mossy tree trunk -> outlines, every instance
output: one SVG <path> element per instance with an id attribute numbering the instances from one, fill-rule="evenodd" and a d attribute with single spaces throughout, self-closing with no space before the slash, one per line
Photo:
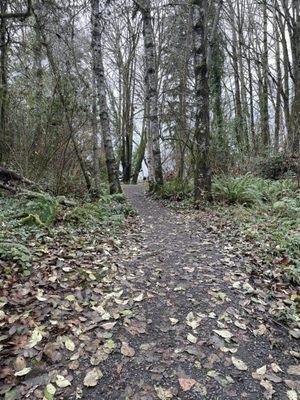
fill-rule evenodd
<path id="1" fill-rule="evenodd" d="M 194 151 L 194 198 L 197 203 L 201 199 L 204 193 L 209 196 L 211 192 L 211 171 L 209 155 L 210 151 L 210 129 L 209 106 L 209 82 L 207 58 L 208 37 L 207 33 L 208 2 L 204 0 L 194 0 L 192 8 L 193 28 L 194 58 L 195 88 L 196 115 L 194 137 L 195 146 Z"/>

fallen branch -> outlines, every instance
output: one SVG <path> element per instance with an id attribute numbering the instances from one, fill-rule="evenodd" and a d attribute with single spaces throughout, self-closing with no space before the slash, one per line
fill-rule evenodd
<path id="1" fill-rule="evenodd" d="M 6 184 L 13 181 L 14 182 L 19 182 L 24 183 L 30 185 L 34 185 L 34 182 L 33 182 L 26 178 L 16 173 L 15 171 L 9 170 L 3 167 L 0 167 L 0 181 L 3 181 L 5 185 Z"/>
<path id="2" fill-rule="evenodd" d="M 11 186 L 0 182 L 0 188 L 8 191 L 14 194 L 16 193 L 16 188 L 15 188 Z"/>
<path id="3" fill-rule="evenodd" d="M 3 167 L 0 167 L 0 189 L 8 190 L 11 194 L 31 199 L 38 199 L 51 200 L 51 195 L 39 188 L 37 184 L 22 176 L 11 170 L 9 170 Z M 63 196 L 55 198 L 58 203 L 67 207 L 71 206 L 75 206 L 78 204 L 74 201 L 70 200 Z M 24 183 L 31 186 L 35 186 L 39 191 L 34 191 L 23 188 L 15 185 L 11 185 L 11 183 Z"/>
<path id="4" fill-rule="evenodd" d="M 21 189 L 17 194 L 18 197 L 24 197 L 28 199 L 34 199 L 51 200 L 51 195 L 45 192 L 38 192 L 30 191 L 25 189 Z M 59 197 L 55 197 L 55 200 L 60 204 L 66 206 L 76 206 L 77 204 L 76 202 L 68 199 L 63 196 Z"/>

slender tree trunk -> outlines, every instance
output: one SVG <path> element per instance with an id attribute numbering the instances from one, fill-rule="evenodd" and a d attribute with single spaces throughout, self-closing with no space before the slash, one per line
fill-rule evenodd
<path id="1" fill-rule="evenodd" d="M 284 89 L 282 93 L 283 107 L 284 116 L 285 120 L 285 124 L 289 142 L 289 136 L 291 131 L 290 126 L 290 71 L 289 73 L 290 68 L 289 53 L 288 47 L 286 39 L 286 27 L 282 20 L 280 14 L 278 17 L 278 22 L 280 30 L 281 36 L 281 41 L 283 53 L 283 83 Z"/>
<path id="2" fill-rule="evenodd" d="M 188 72 L 187 63 L 185 59 L 182 74 L 180 77 L 179 92 L 179 110 L 178 121 L 179 135 L 178 133 L 179 140 L 176 141 L 177 153 L 177 178 L 182 180 L 184 176 L 185 164 L 185 160 L 186 146 L 185 142 L 187 141 L 187 86 Z"/>
<path id="3" fill-rule="evenodd" d="M 210 106 L 212 113 L 212 120 L 211 127 L 216 145 L 216 158 L 218 167 L 222 169 L 225 172 L 228 166 L 227 161 L 229 161 L 228 155 L 229 155 L 228 141 L 226 135 L 226 130 L 224 126 L 224 118 L 222 94 L 222 79 L 224 71 L 224 56 L 222 47 L 220 34 L 217 34 L 211 50 L 210 77 Z"/>
<path id="4" fill-rule="evenodd" d="M 257 142 L 255 129 L 254 108 L 253 84 L 252 68 L 251 63 L 251 56 L 250 52 L 249 52 L 247 60 L 248 71 L 249 87 L 249 98 L 250 106 L 249 104 L 250 110 L 250 128 L 251 134 L 252 148 L 255 155 L 257 152 Z"/>
<path id="5" fill-rule="evenodd" d="M 295 2 L 294 7 L 294 14 L 295 16 L 293 22 L 293 34 L 291 39 L 291 43 L 293 60 L 294 89 L 294 97 L 292 105 L 291 120 L 291 141 L 290 145 L 292 153 L 298 154 L 300 149 L 300 7 L 299 3 Z"/>
<path id="6" fill-rule="evenodd" d="M 161 158 L 159 125 L 158 112 L 158 90 L 157 73 L 156 50 L 155 41 L 150 8 L 150 0 L 144 0 L 142 6 L 138 1 L 137 3 L 142 14 L 143 24 L 144 49 L 145 53 L 146 73 L 146 77 L 145 81 L 147 86 L 146 91 L 147 101 L 149 105 L 149 124 L 148 139 L 149 161 L 149 168 L 153 171 L 149 173 L 149 187 L 150 191 L 154 191 L 163 184 L 163 175 Z"/>
<path id="7" fill-rule="evenodd" d="M 276 26 L 275 36 L 276 34 L 276 49 L 275 53 L 276 65 L 276 72 L 277 76 L 276 78 L 277 82 L 276 95 L 275 111 L 275 115 L 274 142 L 274 149 L 275 153 L 278 153 L 279 149 L 280 138 L 281 122 L 281 94 L 283 89 L 282 88 L 282 76 L 280 56 L 280 39 L 278 31 L 278 29 Z M 276 25 L 276 20 L 275 23 Z"/>
<path id="8" fill-rule="evenodd" d="M 134 92 L 134 67 L 129 60 L 126 64 L 124 69 L 123 82 L 123 91 L 124 95 L 123 104 L 123 118 L 122 141 L 122 158 L 123 178 L 123 182 L 129 183 L 131 178 L 132 160 L 133 131 L 134 124 L 133 121 L 134 111 L 133 96 L 132 92 Z"/>
<path id="9" fill-rule="evenodd" d="M 5 154 L 7 150 L 6 139 L 6 117 L 7 95 L 7 44 L 6 42 L 7 38 L 6 31 L 7 23 L 5 18 L 1 18 L 0 21 L 0 162 L 2 162 Z M 7 0 L 2 0 L 0 6 L 1 15 L 7 13 Z"/>
<path id="10" fill-rule="evenodd" d="M 239 3 L 237 7 L 238 11 L 238 43 L 237 47 L 238 47 L 237 53 L 239 70 L 241 102 L 242 112 L 243 135 L 243 139 L 245 150 L 249 150 L 248 120 L 249 115 L 248 108 L 246 88 L 245 71 L 243 60 L 243 46 L 245 42 L 243 21 L 242 10 L 241 11 Z"/>
<path id="11" fill-rule="evenodd" d="M 268 43 L 267 10 L 267 0 L 263 0 L 263 45 L 262 68 L 262 81 L 261 104 L 261 128 L 262 142 L 264 146 L 264 150 L 268 150 L 270 143 L 269 113 L 268 99 L 269 87 L 268 76 L 269 78 L 268 53 Z"/>
<path id="12" fill-rule="evenodd" d="M 195 144 L 194 155 L 195 159 L 194 182 L 194 197 L 196 202 L 200 200 L 204 192 L 210 196 L 211 190 L 211 172 L 209 156 L 210 148 L 210 135 L 209 112 L 209 86 L 208 77 L 207 54 L 208 41 L 207 32 L 207 22 L 208 4 L 206 0 L 194 0 L 192 9 L 193 25 L 194 61 L 195 83 L 195 94 L 196 108 L 195 131 L 194 136 Z"/>
<path id="13" fill-rule="evenodd" d="M 98 139 L 98 134 L 97 111 L 97 97 L 95 87 L 96 89 L 95 78 L 94 76 L 93 78 L 93 82 L 92 107 L 92 114 L 91 118 L 92 124 L 92 130 L 93 152 L 93 161 L 94 183 L 94 194 L 95 198 L 99 198 L 100 194 L 100 186 L 101 182 L 100 175 L 100 159 Z"/>
<path id="14" fill-rule="evenodd" d="M 35 6 L 35 16 L 36 14 L 34 29 L 35 34 L 34 55 L 35 84 L 35 105 L 34 116 L 35 124 L 34 135 L 32 145 L 32 150 L 35 151 L 40 148 L 40 143 L 42 135 L 42 106 L 43 84 L 43 80 L 42 57 L 42 41 L 41 34 L 42 36 L 41 27 L 41 22 L 40 18 L 41 8 L 41 4 L 39 0 L 37 0 Z"/>
<path id="15" fill-rule="evenodd" d="M 144 113 L 141 140 L 137 150 L 136 158 L 132 176 L 132 183 L 137 185 L 138 177 L 142 167 L 142 163 L 145 156 L 145 152 L 147 144 L 147 120 L 146 109 Z"/>
<path id="16" fill-rule="evenodd" d="M 242 103 L 240 85 L 239 66 L 238 59 L 236 27 L 234 25 L 232 28 L 232 37 L 233 35 L 232 44 L 232 54 L 233 72 L 234 76 L 235 98 L 235 128 L 237 144 L 240 151 L 243 151 L 245 139 L 244 141 L 245 128 L 243 111 L 242 107 Z"/>
<path id="17" fill-rule="evenodd" d="M 110 128 L 109 114 L 106 96 L 106 90 L 105 77 L 102 52 L 102 34 L 100 22 L 99 7 L 99 0 L 92 0 L 92 19 L 92 44 L 93 66 L 96 82 L 98 99 L 100 111 L 100 117 L 101 131 L 103 138 L 108 176 L 110 188 L 110 193 L 117 193 L 121 192 L 121 188 L 118 176 L 111 135 Z"/>

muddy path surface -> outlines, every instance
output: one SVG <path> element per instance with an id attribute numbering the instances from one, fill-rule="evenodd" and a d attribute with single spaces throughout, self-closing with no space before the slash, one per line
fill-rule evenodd
<path id="1" fill-rule="evenodd" d="M 101 373 L 97 386 L 83 389 L 82 398 L 107 400 L 202 399 L 221 400 L 234 399 L 297 399 L 299 395 L 300 380 L 299 350 L 297 341 L 289 337 L 287 329 L 275 323 L 269 315 L 272 311 L 272 300 L 258 277 L 251 277 L 246 271 L 249 263 L 232 241 L 226 240 L 226 236 L 200 216 L 197 220 L 171 210 L 158 201 L 144 195 L 144 187 L 128 185 L 124 190 L 129 201 L 137 210 L 139 222 L 127 239 L 133 245 L 119 254 L 119 280 L 116 289 L 122 292 L 117 302 L 126 315 L 108 330 L 114 347 L 96 364 Z M 101 346 L 108 339 L 102 335 Z M 91 367 L 87 360 L 86 371 Z"/>

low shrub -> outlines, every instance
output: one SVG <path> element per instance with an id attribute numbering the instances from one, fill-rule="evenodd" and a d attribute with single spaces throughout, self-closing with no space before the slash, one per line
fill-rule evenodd
<path id="1" fill-rule="evenodd" d="M 253 176 L 249 174 L 241 177 L 230 177 L 222 175 L 214 178 L 212 186 L 212 190 L 214 199 L 229 204 L 240 204 L 248 206 L 256 205 L 261 207 L 265 207 L 277 212 L 287 211 L 292 213 L 299 211 L 300 203 L 299 194 L 296 183 L 290 179 L 275 181 L 267 180 Z"/>
<path id="2" fill-rule="evenodd" d="M 228 177 L 224 175 L 220 175 L 222 176 L 215 177 L 212 184 L 212 193 L 215 200 L 223 202 L 230 204 L 240 204 L 249 205 L 260 202 L 261 198 L 260 193 L 257 189 L 256 183 L 256 179 L 251 175 L 247 175 L 240 177 Z"/>
<path id="3" fill-rule="evenodd" d="M 15 262 L 19 261 L 23 262 L 27 262 L 30 260 L 31 256 L 29 251 L 26 246 L 14 242 L 8 241 L 4 241 L 0 243 L 0 258 L 7 261 L 11 261 Z"/>
<path id="4" fill-rule="evenodd" d="M 109 225 L 114 223 L 120 225 L 124 220 L 127 216 L 134 213 L 134 211 L 131 206 L 126 203 L 126 200 L 123 194 L 116 194 L 112 195 L 106 195 L 101 198 L 98 202 L 89 203 L 85 203 L 74 208 L 75 209 L 71 209 L 64 220 L 72 224 L 82 225 L 93 224 Z"/>
<path id="5" fill-rule="evenodd" d="M 281 179 L 288 176 L 295 176 L 297 173 L 297 168 L 299 161 L 294 157 L 290 157 L 283 154 L 272 156 L 265 159 L 260 159 L 255 167 L 255 171 L 260 178 L 275 180 Z"/>
<path id="6" fill-rule="evenodd" d="M 177 201 L 181 201 L 185 199 L 190 196 L 191 196 L 192 191 L 192 187 L 188 182 L 177 179 L 173 179 L 164 183 L 164 185 L 160 187 L 156 194 L 157 197 L 163 199 Z"/>
<path id="7" fill-rule="evenodd" d="M 46 194 L 43 194 L 31 200 L 25 204 L 25 211 L 28 215 L 28 217 L 35 216 L 35 218 L 26 219 L 30 222 L 37 224 L 35 225 L 41 225 L 37 222 L 38 220 L 47 227 L 53 225 L 56 220 L 59 210 L 60 210 L 59 201 L 57 198 Z"/>

